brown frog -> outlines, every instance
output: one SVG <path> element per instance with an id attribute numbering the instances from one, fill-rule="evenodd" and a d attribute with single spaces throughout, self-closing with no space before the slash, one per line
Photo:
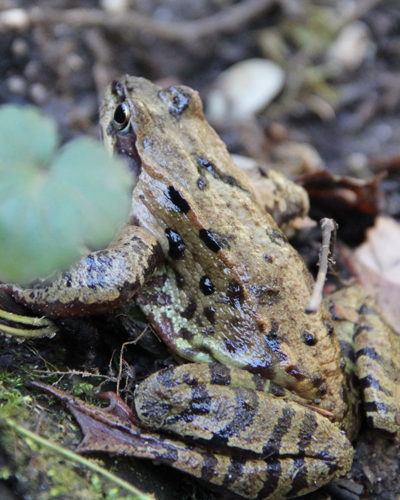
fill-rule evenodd
<path id="1" fill-rule="evenodd" d="M 174 354 L 186 364 L 154 374 L 136 388 L 134 410 L 144 429 L 175 437 L 188 442 L 152 440 L 137 455 L 157 459 L 193 475 L 219 489 L 244 498 L 267 499 L 292 498 L 302 495 L 349 471 L 353 455 L 350 441 L 358 429 L 350 413 L 358 405 L 349 399 L 345 365 L 335 328 L 339 331 L 342 345 L 357 361 L 369 422 L 394 437 L 400 425 L 398 388 L 400 360 L 391 354 L 397 338 L 386 325 L 378 341 L 372 338 L 372 326 L 380 322 L 374 303 L 362 292 L 341 291 L 347 306 L 339 308 L 331 298 L 313 315 L 305 312 L 313 282 L 304 262 L 257 199 L 253 184 L 234 164 L 226 148 L 204 117 L 199 94 L 184 85 L 162 89 L 141 78 L 126 76 L 108 88 L 101 109 L 102 136 L 107 148 L 128 160 L 135 182 L 132 198 L 131 224 L 123 229 L 108 249 L 84 256 L 78 264 L 52 282 L 26 291 L 17 286 L 7 287 L 14 297 L 34 310 L 54 316 L 76 316 L 103 312 L 119 305 L 134 295 L 153 327 Z M 353 335 L 356 342 L 355 355 L 351 343 Z"/>

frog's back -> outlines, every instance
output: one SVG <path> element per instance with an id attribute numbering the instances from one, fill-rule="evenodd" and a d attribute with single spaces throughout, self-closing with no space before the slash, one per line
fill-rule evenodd
<path id="1" fill-rule="evenodd" d="M 169 267 L 162 272 L 138 296 L 138 301 L 168 344 L 183 358 L 194 361 L 218 361 L 244 368 L 272 379 L 308 399 L 326 398 L 328 409 L 333 409 L 333 401 L 342 390 L 343 378 L 339 365 L 340 361 L 339 347 L 329 322 L 330 316 L 325 310 L 307 316 L 304 311 L 310 296 L 311 279 L 302 259 L 290 245 L 273 220 L 256 201 L 251 182 L 243 172 L 235 166 L 225 146 L 204 118 L 198 93 L 183 86 L 162 90 L 143 79 L 126 77 L 137 150 L 141 163 L 140 177 L 136 186 L 133 207 L 137 224 L 147 227 L 163 243 Z"/>

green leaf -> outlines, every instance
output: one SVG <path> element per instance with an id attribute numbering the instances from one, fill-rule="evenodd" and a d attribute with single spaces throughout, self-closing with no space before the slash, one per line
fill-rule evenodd
<path id="1" fill-rule="evenodd" d="M 26 283 L 34 279 L 47 276 L 56 270 L 65 269 L 84 253 L 85 247 L 102 248 L 108 244 L 130 211 L 130 190 L 133 179 L 126 164 L 117 158 L 111 158 L 99 143 L 90 138 L 79 138 L 69 143 L 58 152 L 54 152 L 58 139 L 53 121 L 41 115 L 35 108 L 6 105 L 0 108 L 0 274 L 1 280 L 22 283 Z M 1 135 L 6 130 L 6 140 Z"/>
<path id="2" fill-rule="evenodd" d="M 38 168 L 43 168 L 50 159 L 57 147 L 58 143 L 58 137 L 56 124 L 51 118 L 43 116 L 38 109 L 32 106 L 23 107 L 10 104 L 7 104 L 0 107 L 0 169 L 4 168 L 8 169 L 19 164 L 30 164 Z"/>

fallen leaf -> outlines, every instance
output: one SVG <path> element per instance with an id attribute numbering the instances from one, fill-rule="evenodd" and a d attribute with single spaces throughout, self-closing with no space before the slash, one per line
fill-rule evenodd
<path id="1" fill-rule="evenodd" d="M 399 306 L 400 300 L 400 224 L 391 218 L 385 217 L 378 217 L 374 226 L 367 231 L 367 240 L 355 250 L 354 257 L 358 265 L 359 280 L 368 287 L 373 289 L 377 300 L 383 312 L 385 318 L 398 333 L 400 333 L 400 310 Z"/>

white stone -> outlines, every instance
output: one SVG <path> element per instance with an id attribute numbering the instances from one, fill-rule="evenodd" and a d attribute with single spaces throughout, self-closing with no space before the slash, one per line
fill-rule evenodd
<path id="1" fill-rule="evenodd" d="M 369 29 L 363 22 L 357 21 L 343 28 L 338 37 L 329 50 L 327 56 L 329 62 L 335 64 L 339 70 L 351 71 L 358 68 L 366 58 L 373 48 L 373 46 Z"/>
<path id="2" fill-rule="evenodd" d="M 263 110 L 279 93 L 282 89 L 285 81 L 285 75 L 283 70 L 275 63 L 269 60 L 263 59 L 250 59 L 237 63 L 220 74 L 208 96 L 206 109 L 208 117 L 215 122 L 227 121 L 232 120 L 237 121 L 248 118 Z"/>
<path id="3" fill-rule="evenodd" d="M 101 0 L 100 3 L 101 7 L 108 12 L 112 13 L 119 14 L 123 13 L 127 11 L 129 7 L 128 4 L 128 0 Z"/>
<path id="4" fill-rule="evenodd" d="M 29 23 L 29 17 L 27 12 L 24 9 L 16 8 L 14 9 L 10 9 L 0 13 L 0 26 L 12 29 L 24 29 L 28 27 Z"/>

